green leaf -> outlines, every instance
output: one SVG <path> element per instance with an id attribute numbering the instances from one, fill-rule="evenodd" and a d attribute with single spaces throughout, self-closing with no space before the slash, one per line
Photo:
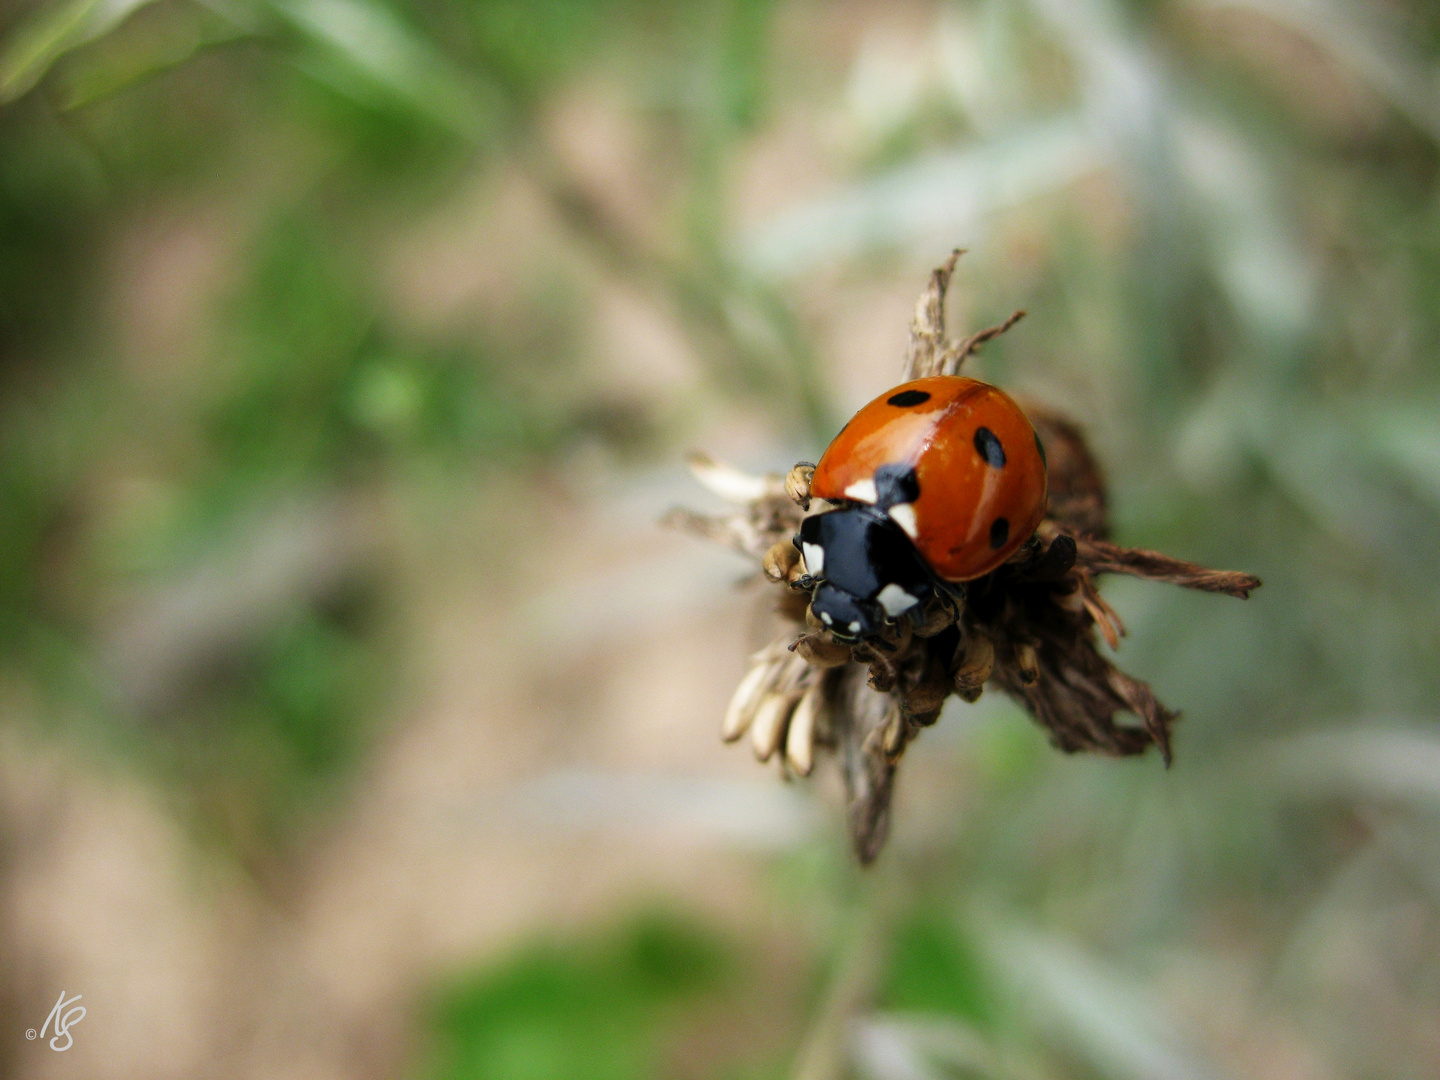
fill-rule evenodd
<path id="1" fill-rule="evenodd" d="M 46 8 L 19 32 L 0 57 L 0 103 L 12 102 L 34 87 L 59 58 L 69 52 L 106 34 L 151 0 L 73 0 Z"/>

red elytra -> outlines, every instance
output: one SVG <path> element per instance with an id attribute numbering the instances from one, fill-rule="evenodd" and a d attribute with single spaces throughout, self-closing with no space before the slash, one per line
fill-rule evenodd
<path id="1" fill-rule="evenodd" d="M 875 471 L 886 464 L 912 467 L 920 491 L 909 511 L 890 508 L 890 515 L 909 533 L 922 557 L 939 577 L 953 582 L 975 579 L 997 568 L 1031 536 L 1045 514 L 1047 473 L 1043 451 L 1032 425 L 1014 400 L 994 386 L 969 378 L 943 375 L 918 379 L 893 388 L 861 409 L 838 434 L 817 463 L 810 494 L 832 502 L 875 502 Z"/>

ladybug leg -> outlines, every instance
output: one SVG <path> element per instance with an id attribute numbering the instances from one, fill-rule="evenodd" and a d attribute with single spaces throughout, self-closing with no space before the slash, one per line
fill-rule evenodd
<path id="1" fill-rule="evenodd" d="M 785 479 L 785 491 L 789 498 L 804 510 L 809 510 L 811 485 L 816 466 L 812 463 L 806 462 L 799 462 L 790 470 Z"/>
<path id="2" fill-rule="evenodd" d="M 807 573 L 796 545 L 788 541 L 778 541 L 767 550 L 762 560 L 762 568 L 766 577 L 773 582 L 785 582 L 798 591 L 810 591 L 818 582 L 818 578 Z"/>
<path id="3" fill-rule="evenodd" d="M 786 541 L 778 541 L 767 550 L 762 561 L 762 568 L 766 577 L 772 581 L 777 582 L 790 580 L 800 561 L 800 553 L 792 542 Z"/>
<path id="4" fill-rule="evenodd" d="M 942 596 L 949 600 L 957 613 L 964 609 L 967 593 L 966 587 L 963 583 L 951 582 L 937 577 L 933 579 L 933 583 Z"/>

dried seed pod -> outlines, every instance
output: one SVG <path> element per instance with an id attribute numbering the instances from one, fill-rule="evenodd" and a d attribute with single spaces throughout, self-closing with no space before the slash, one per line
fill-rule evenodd
<path id="1" fill-rule="evenodd" d="M 1014 645 L 1014 654 L 1016 669 L 1022 682 L 1028 685 L 1038 681 L 1040 671 L 1037 650 L 1030 642 L 1019 642 Z"/>
<path id="2" fill-rule="evenodd" d="M 903 703 L 904 711 L 914 717 L 937 713 L 952 689 L 951 679 L 942 662 L 934 657 L 930 657 L 925 664 L 921 677 L 912 688 L 905 693 Z"/>
<path id="3" fill-rule="evenodd" d="M 882 650 L 887 654 L 897 657 L 905 655 L 909 649 L 913 636 L 912 625 L 908 619 L 900 619 L 883 626 L 876 646 L 877 650 Z"/>
<path id="4" fill-rule="evenodd" d="M 1054 604 L 1071 613 L 1078 614 L 1087 610 L 1082 582 L 1078 579 L 1071 579 L 1064 583 L 1066 588 L 1051 591 Z"/>
<path id="5" fill-rule="evenodd" d="M 868 665 L 869 671 L 867 682 L 871 689 L 886 695 L 896 686 L 900 672 L 894 661 L 887 656 L 878 652 L 868 644 L 852 646 L 852 656 L 858 662 Z"/>
<path id="6" fill-rule="evenodd" d="M 887 759 L 893 763 L 899 758 L 909 739 L 910 729 L 902 710 L 896 709 L 889 717 L 881 737 L 881 747 Z"/>
<path id="7" fill-rule="evenodd" d="M 767 761 L 780 746 L 784 738 L 786 725 L 801 695 L 795 691 L 779 691 L 770 693 L 762 699 L 756 711 L 750 729 L 752 747 L 758 761 Z"/>
<path id="8" fill-rule="evenodd" d="M 727 501 L 738 504 L 750 504 L 776 494 L 781 490 L 772 477 L 757 477 L 743 472 L 728 464 L 697 451 L 688 455 L 688 464 L 691 472 L 706 488 Z"/>
<path id="9" fill-rule="evenodd" d="M 995 652 L 993 643 L 984 633 L 972 632 L 967 634 L 963 644 L 963 658 L 952 674 L 952 681 L 956 692 L 963 700 L 973 703 L 981 696 L 985 683 L 990 679 L 994 666 Z"/>
<path id="10" fill-rule="evenodd" d="M 822 680 L 816 679 L 807 687 L 791 715 L 785 741 L 785 758 L 790 767 L 800 776 L 808 776 L 813 769 L 813 755 L 817 731 L 821 724 L 821 715 L 824 709 L 825 692 Z"/>
<path id="11" fill-rule="evenodd" d="M 937 593 L 926 606 L 922 621 L 912 629 L 914 636 L 920 638 L 929 638 L 934 637 L 955 624 L 957 617 L 955 609 L 943 595 Z"/>
<path id="12" fill-rule="evenodd" d="M 722 723 L 721 736 L 725 742 L 735 741 L 743 735 L 753 720 L 763 694 L 776 674 L 776 668 L 773 663 L 763 662 L 754 665 L 746 674 L 734 693 Z"/>

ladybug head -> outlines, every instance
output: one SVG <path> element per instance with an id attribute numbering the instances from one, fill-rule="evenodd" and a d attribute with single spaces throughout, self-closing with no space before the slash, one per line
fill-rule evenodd
<path id="1" fill-rule="evenodd" d="M 852 505 L 805 518 L 795 541 L 805 559 L 807 573 L 813 579 L 812 610 L 833 636 L 842 641 L 855 641 L 877 636 L 887 622 L 920 611 L 919 606 L 932 590 L 931 575 L 907 534 L 891 519 L 873 506 Z"/>
<path id="2" fill-rule="evenodd" d="M 837 640 L 852 642 L 875 636 L 883 627 L 883 617 L 877 604 L 863 600 L 827 582 L 821 582 L 813 591 L 811 605 L 814 613 Z"/>

